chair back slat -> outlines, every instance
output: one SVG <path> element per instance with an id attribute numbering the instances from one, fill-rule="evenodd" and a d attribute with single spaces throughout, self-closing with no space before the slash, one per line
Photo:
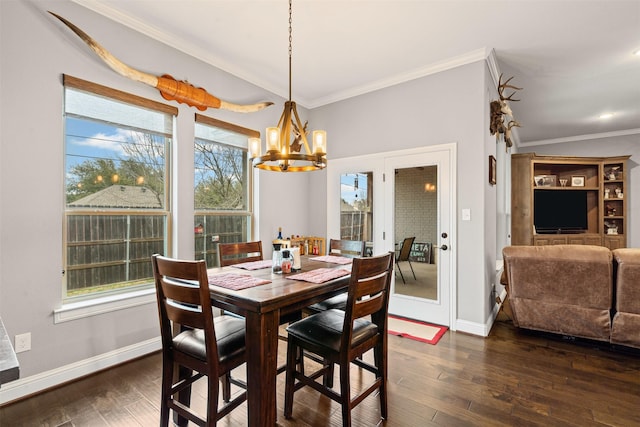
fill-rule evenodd
<path id="1" fill-rule="evenodd" d="M 348 240 L 344 240 L 330 239 L 328 255 L 339 255 L 345 257 L 351 258 L 360 257 L 364 256 L 365 246 L 365 241 Z"/>
<path id="2" fill-rule="evenodd" d="M 409 258 L 412 246 L 415 240 L 415 237 L 409 237 L 404 239 L 399 253 L 396 261 L 399 262 L 403 261 L 407 261 Z"/>
<path id="3" fill-rule="evenodd" d="M 263 260 L 262 241 L 256 241 L 254 242 L 224 243 L 220 243 L 218 246 L 220 267 L 222 267 L 246 262 L 259 261 Z"/>
<path id="4" fill-rule="evenodd" d="M 206 327 L 205 322 L 199 307 L 193 311 L 189 311 L 185 306 L 180 307 L 167 302 L 166 307 L 167 316 L 171 322 L 177 323 L 181 325 L 199 329 L 203 329 Z"/>
<path id="5" fill-rule="evenodd" d="M 188 281 L 190 282 L 177 280 L 167 277 L 161 278 L 164 295 L 167 299 L 175 301 L 176 303 L 191 304 L 199 305 L 200 301 L 200 291 L 198 282 Z"/>

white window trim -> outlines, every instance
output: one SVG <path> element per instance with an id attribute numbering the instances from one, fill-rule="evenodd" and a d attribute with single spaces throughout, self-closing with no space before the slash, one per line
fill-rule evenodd
<path id="1" fill-rule="evenodd" d="M 151 287 L 146 289 L 100 297 L 87 300 L 64 304 L 59 308 L 54 310 L 54 324 L 66 322 L 120 310 L 153 303 L 156 303 L 155 288 Z"/>

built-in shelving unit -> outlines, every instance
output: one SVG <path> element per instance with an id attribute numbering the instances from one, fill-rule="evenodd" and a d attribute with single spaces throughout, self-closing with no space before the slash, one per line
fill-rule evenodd
<path id="1" fill-rule="evenodd" d="M 601 245 L 612 249 L 626 247 L 627 206 L 625 202 L 626 182 L 626 162 L 630 156 L 606 157 L 541 156 L 534 153 L 512 154 L 512 220 L 511 241 L 513 245 L 544 245 L 567 244 Z M 542 222 L 547 227 L 557 221 L 557 227 L 540 228 Z M 558 200 L 557 207 L 548 201 Z M 574 227 L 563 228 L 565 223 Z"/>

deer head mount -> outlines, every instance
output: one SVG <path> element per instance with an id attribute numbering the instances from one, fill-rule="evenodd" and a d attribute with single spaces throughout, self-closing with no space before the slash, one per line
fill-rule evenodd
<path id="1" fill-rule="evenodd" d="M 511 129 L 514 127 L 520 127 L 521 125 L 513 119 L 513 113 L 507 101 L 511 101 L 516 102 L 521 100 L 513 98 L 517 90 L 522 90 L 522 88 L 509 84 L 513 76 L 502 83 L 502 73 L 499 78 L 498 88 L 499 100 L 495 100 L 490 103 L 490 131 L 492 135 L 497 134 L 496 138 L 503 134 L 507 147 L 511 147 L 513 144 L 511 137 Z M 508 96 L 503 95 L 506 89 L 513 89 L 513 92 Z"/>

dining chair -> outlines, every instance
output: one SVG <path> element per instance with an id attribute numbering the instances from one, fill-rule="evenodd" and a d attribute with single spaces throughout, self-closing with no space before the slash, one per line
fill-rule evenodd
<path id="1" fill-rule="evenodd" d="M 415 237 L 409 237 L 404 239 L 396 259 L 396 266 L 401 276 L 403 283 L 407 284 L 406 283 L 405 279 L 400 267 L 400 262 L 408 262 L 409 265 L 413 274 L 414 280 L 417 280 L 416 276 L 411 263 L 410 259 L 410 255 L 411 249 L 415 239 Z"/>
<path id="2" fill-rule="evenodd" d="M 374 391 L 379 390 L 381 418 L 387 419 L 387 318 L 390 282 L 392 276 L 394 260 L 392 252 L 380 256 L 354 259 L 349 285 L 346 311 L 331 309 L 304 318 L 287 326 L 288 338 L 285 389 L 284 417 L 288 419 L 292 418 L 294 392 L 305 386 L 310 386 L 340 404 L 342 408 L 343 426 L 351 427 L 351 410 Z M 352 363 L 374 374 L 375 380 L 355 396 L 351 397 L 350 368 Z M 316 380 L 323 376 L 337 364 L 340 372 L 340 392 Z M 326 362 L 312 374 L 305 375 L 303 351 L 313 353 Z M 374 364 L 368 363 L 361 359 L 362 354 L 371 349 L 374 349 Z"/>
<path id="3" fill-rule="evenodd" d="M 162 342 L 162 372 L 160 426 L 168 426 L 170 411 L 200 426 L 211 426 L 246 400 L 246 384 L 230 376 L 231 371 L 245 363 L 245 319 L 226 315 L 213 316 L 205 261 L 186 261 L 173 259 L 154 254 L 152 258 Z M 189 407 L 192 383 L 207 376 L 208 388 L 206 419 Z M 231 395 L 231 382 L 245 389 L 232 400 Z M 224 404 L 218 409 L 220 382 Z M 177 369 L 188 378 L 177 378 Z"/>
<path id="4" fill-rule="evenodd" d="M 330 239 L 328 255 L 338 255 L 343 257 L 352 258 L 360 257 L 364 256 L 365 248 L 365 242 L 363 241 Z M 347 293 L 342 293 L 305 308 L 305 313 L 310 314 L 317 313 L 328 309 L 335 308 L 343 310 L 345 309 L 347 300 Z"/>
<path id="5" fill-rule="evenodd" d="M 220 267 L 228 266 L 246 262 L 257 261 L 263 260 L 262 241 L 255 241 L 253 242 L 221 243 L 218 245 L 219 261 Z"/>

